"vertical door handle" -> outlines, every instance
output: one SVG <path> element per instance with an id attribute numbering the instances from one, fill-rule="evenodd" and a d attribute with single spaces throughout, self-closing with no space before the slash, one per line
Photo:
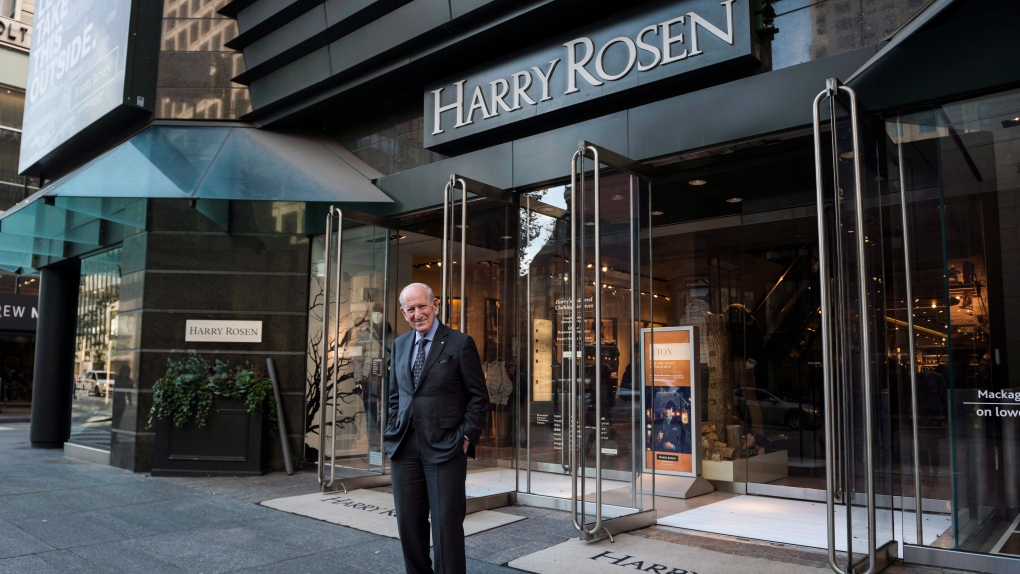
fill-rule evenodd
<path id="1" fill-rule="evenodd" d="M 322 492 L 335 482 L 336 406 L 339 363 L 339 334 L 340 328 L 339 305 L 339 297 L 342 257 L 343 218 L 341 210 L 331 205 L 327 217 L 324 257 L 324 281 L 323 310 L 322 348 L 320 360 L 320 405 L 318 469 L 317 475 Z M 330 353 L 333 357 L 331 417 L 330 428 L 331 467 L 329 484 L 325 482 L 324 464 L 325 460 L 325 442 L 327 393 L 326 388 L 330 378 L 327 374 Z M 329 306 L 332 290 L 336 289 L 337 312 L 332 349 L 329 344 Z M 337 225 L 337 244 L 335 256 L 331 255 L 334 221 Z"/>
<path id="2" fill-rule="evenodd" d="M 835 448 L 834 392 L 832 367 L 834 359 L 830 318 L 832 307 L 831 295 L 829 291 L 828 251 L 826 239 L 824 187 L 823 183 L 820 114 L 821 101 L 830 96 L 830 90 L 826 89 L 819 93 L 813 101 L 813 126 L 816 175 L 817 224 L 818 228 L 821 317 L 823 387 L 824 403 L 824 422 L 827 436 L 825 452 L 826 468 L 826 511 L 828 560 L 830 568 L 838 574 L 843 574 L 843 569 L 838 565 L 835 552 L 835 528 L 834 485 L 836 457 Z"/>
<path id="3" fill-rule="evenodd" d="M 569 304 L 570 314 L 569 401 L 568 441 L 572 499 L 571 504 L 573 525 L 579 533 L 585 529 L 583 490 L 579 514 L 578 509 L 578 481 L 583 474 L 578 472 L 578 435 L 581 431 L 581 423 L 577 416 L 579 396 L 578 389 L 577 357 L 578 319 L 578 288 L 579 282 L 583 291 L 583 282 L 578 281 L 578 270 L 584 267 L 578 263 L 577 243 L 578 223 L 578 188 L 579 180 L 583 180 L 583 158 L 582 151 L 576 151 L 571 158 L 570 241 L 569 282 L 570 280 Z"/>
<path id="4" fill-rule="evenodd" d="M 866 473 L 865 479 L 867 506 L 869 567 L 863 574 L 871 574 L 875 572 L 877 548 L 876 537 L 876 515 L 874 471 L 873 412 L 873 399 L 870 361 L 871 345 L 871 333 L 868 327 L 867 271 L 865 263 L 863 193 L 858 126 L 857 98 L 855 92 L 847 86 L 839 85 L 838 89 L 849 95 L 851 106 L 851 125 L 853 145 L 855 177 L 856 245 L 858 256 L 858 295 L 860 300 L 861 358 L 861 369 L 865 399 L 864 404 L 865 449 L 866 461 L 865 467 Z"/>
<path id="5" fill-rule="evenodd" d="M 450 269 L 448 253 L 449 253 L 449 242 L 452 195 L 452 190 L 454 183 L 452 175 L 450 180 L 446 185 L 444 189 L 443 200 L 443 223 L 442 256 L 441 254 L 442 263 L 440 271 L 441 277 L 441 305 L 440 314 L 441 320 L 448 324 L 450 320 L 448 316 L 448 300 L 450 296 L 448 281 L 448 275 Z"/>
<path id="6" fill-rule="evenodd" d="M 587 146 L 586 150 L 592 154 L 594 164 L 593 181 L 594 253 L 595 284 L 594 289 L 594 321 L 593 330 L 595 350 L 594 379 L 593 391 L 595 404 L 594 424 L 595 442 L 595 523 L 592 528 L 585 531 L 590 536 L 596 536 L 602 528 L 602 451 L 603 439 L 601 429 L 602 424 L 601 415 L 602 356 L 601 329 L 602 279 L 600 212 L 600 163 L 598 150 L 592 146 Z"/>
<path id="7" fill-rule="evenodd" d="M 333 231 L 333 209 L 331 205 L 326 218 L 326 228 L 324 252 L 324 267 L 322 327 L 319 382 L 319 429 L 317 478 L 322 492 L 325 492 L 325 476 L 324 465 L 325 461 L 327 385 L 328 351 L 329 296 L 331 287 L 332 256 L 331 258 Z"/>
<path id="8" fill-rule="evenodd" d="M 467 187 L 464 179 L 458 178 L 457 180 L 461 186 L 461 203 L 462 207 L 461 220 L 461 226 L 460 289 L 461 301 L 459 319 L 459 328 L 462 333 L 466 333 L 466 271 L 467 265 L 466 256 L 467 234 L 468 225 L 467 222 Z M 450 269 L 451 279 L 453 275 L 452 265 Z"/>
<path id="9" fill-rule="evenodd" d="M 337 402 L 340 361 L 340 297 L 342 270 L 342 255 L 343 221 L 341 211 L 337 208 L 333 208 L 335 219 L 337 223 L 337 243 L 334 280 L 336 293 L 336 318 L 334 326 L 333 353 L 334 367 L 332 373 L 331 432 L 331 468 L 330 485 L 335 482 L 335 464 L 332 463 L 335 459 L 336 453 L 336 444 Z"/>

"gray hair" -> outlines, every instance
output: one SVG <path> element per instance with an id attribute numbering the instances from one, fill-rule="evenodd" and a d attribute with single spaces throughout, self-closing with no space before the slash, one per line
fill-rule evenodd
<path id="1" fill-rule="evenodd" d="M 399 300 L 400 308 L 404 309 L 404 295 L 407 290 L 416 287 L 425 290 L 428 296 L 430 302 L 435 302 L 435 297 L 434 292 L 430 286 L 424 283 L 411 283 L 404 287 L 400 293 L 398 300 Z"/>

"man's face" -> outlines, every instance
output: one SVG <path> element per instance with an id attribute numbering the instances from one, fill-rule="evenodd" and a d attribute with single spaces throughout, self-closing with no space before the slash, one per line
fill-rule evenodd
<path id="1" fill-rule="evenodd" d="M 423 335 L 427 334 L 432 327 L 437 315 L 437 305 L 435 300 L 429 300 L 428 293 L 420 287 L 411 287 L 403 293 L 403 306 L 401 310 L 405 319 L 414 330 Z"/>
<path id="2" fill-rule="evenodd" d="M 685 425 L 689 423 L 689 415 L 688 411 L 684 410 L 682 411 L 681 412 L 681 422 Z"/>

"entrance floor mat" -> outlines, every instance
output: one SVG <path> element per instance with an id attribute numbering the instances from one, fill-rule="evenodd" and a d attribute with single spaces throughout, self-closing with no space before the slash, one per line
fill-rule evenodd
<path id="1" fill-rule="evenodd" d="M 290 513 L 317 519 L 392 538 L 398 538 L 396 518 L 392 493 L 363 489 L 343 493 L 316 493 L 276 499 L 262 502 L 263 506 Z M 467 515 L 464 525 L 466 536 L 522 520 L 526 517 L 485 510 Z"/>
<path id="2" fill-rule="evenodd" d="M 742 495 L 658 519 L 657 524 L 692 530 L 822 549 L 827 548 L 826 504 L 822 503 L 757 496 Z M 905 512 L 902 518 L 904 528 L 900 531 L 900 513 L 880 509 L 876 512 L 877 538 L 881 541 L 893 538 L 892 531 L 895 520 L 897 539 L 902 537 L 910 544 L 916 536 L 913 512 Z M 929 545 L 952 525 L 949 515 L 923 514 L 924 545 Z M 864 508 L 854 508 L 853 513 L 858 533 L 853 540 L 855 553 L 867 550 Z M 838 551 L 846 551 L 846 511 L 844 506 L 836 506 L 836 543 Z"/>
<path id="3" fill-rule="evenodd" d="M 561 574 L 565 572 L 581 571 L 587 574 L 621 574 L 625 572 L 652 572 L 664 574 L 823 574 L 829 570 L 811 566 L 770 560 L 765 558 L 722 553 L 696 546 L 688 546 L 626 534 L 614 536 L 615 543 L 605 539 L 594 543 L 587 543 L 574 539 L 509 562 L 509 566 L 538 574 Z"/>

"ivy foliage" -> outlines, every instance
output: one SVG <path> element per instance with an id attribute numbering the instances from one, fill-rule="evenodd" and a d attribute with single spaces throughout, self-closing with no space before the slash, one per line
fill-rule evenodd
<path id="1" fill-rule="evenodd" d="M 155 382 L 153 389 L 153 404 L 149 414 L 148 425 L 151 429 L 155 419 L 171 419 L 176 427 L 181 427 L 191 419 L 200 427 L 205 426 L 215 397 L 239 400 L 245 403 L 249 413 L 262 411 L 269 422 L 276 422 L 276 409 L 271 380 L 262 370 L 253 369 L 249 362 L 236 366 L 218 359 L 212 362 L 196 353 L 180 357 L 172 357 L 168 360 L 166 374 Z"/>

